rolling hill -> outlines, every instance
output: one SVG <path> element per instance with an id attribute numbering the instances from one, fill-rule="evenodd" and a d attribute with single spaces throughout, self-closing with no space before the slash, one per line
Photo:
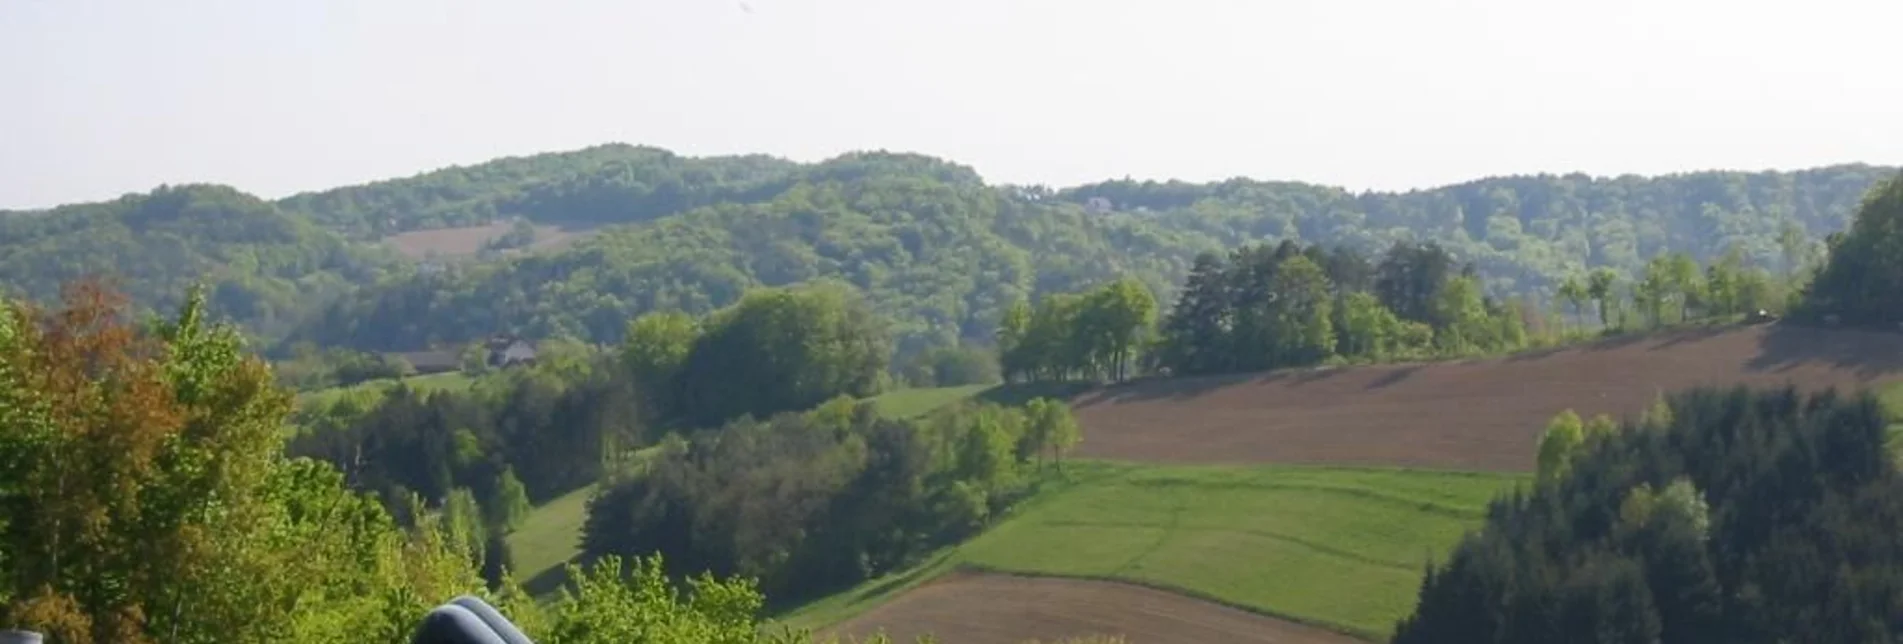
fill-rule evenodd
<path id="1" fill-rule="evenodd" d="M 1895 170 L 1853 164 L 1791 173 L 1710 172 L 1660 177 L 1595 178 L 1579 175 L 1494 178 L 1410 193 L 1355 193 L 1328 186 L 1240 179 L 1210 184 L 1110 182 L 1060 190 L 987 184 L 971 169 L 943 160 L 909 154 L 857 153 L 772 173 L 663 208 L 649 205 L 651 187 L 638 173 L 631 180 L 612 163 L 577 161 L 590 175 L 588 209 L 535 206 L 525 217 L 534 223 L 603 225 L 598 232 L 567 247 L 489 262 L 464 270 L 411 275 L 358 292 L 304 326 L 298 336 L 318 344 L 401 351 L 506 330 L 534 336 L 565 334 L 596 341 L 615 341 L 629 319 L 650 310 L 675 308 L 698 314 L 732 303 L 746 289 L 822 278 L 843 280 L 866 292 L 898 336 L 902 352 L 990 335 L 1004 307 L 1020 296 L 1080 290 L 1119 276 L 1135 276 L 1167 299 L 1200 252 L 1226 250 L 1250 242 L 1285 239 L 1373 250 L 1402 239 L 1433 239 L 1476 266 L 1490 290 L 1500 294 L 1542 292 L 1559 276 L 1597 265 L 1631 272 L 1662 251 L 1684 251 L 1703 262 L 1736 246 L 1753 265 L 1785 268 L 1816 257 L 1818 237 L 1843 229 L 1866 189 Z M 403 187 L 396 183 L 376 188 L 379 194 Z"/>
<path id="2" fill-rule="evenodd" d="M 224 186 L 169 187 L 111 202 L 0 214 L 0 282 L 38 299 L 50 298 L 62 280 L 93 272 L 127 277 L 129 294 L 141 305 L 168 306 L 190 280 L 205 278 L 214 286 L 213 308 L 263 337 L 372 350 L 413 350 L 505 332 L 613 341 L 639 313 L 669 307 L 699 313 L 731 303 L 748 288 L 832 277 L 865 290 L 908 350 L 989 335 L 1002 308 L 1018 296 L 1078 290 L 1120 275 L 1136 276 L 1167 297 L 1198 253 L 1278 238 L 1372 249 L 1406 238 L 1434 239 L 1476 266 L 1499 294 L 1539 291 L 1557 276 L 1592 265 L 1631 271 L 1662 251 L 1685 251 L 1705 261 L 1736 245 L 1756 265 L 1783 267 L 1813 256 L 1818 238 L 1844 228 L 1867 188 L 1896 169 L 1854 163 L 1790 172 L 1702 172 L 1653 177 L 1564 175 L 1497 177 L 1406 193 L 1359 193 L 1323 185 L 1242 179 L 1208 183 L 1111 181 L 1059 189 L 988 184 L 971 167 L 919 154 L 862 151 L 808 164 L 761 156 L 687 157 L 654 147 L 613 144 L 485 162 L 267 201 Z M 522 252 L 406 266 L 399 254 L 467 256 L 519 220 L 540 232 Z"/>
<path id="3" fill-rule="evenodd" d="M 1070 486 L 1042 494 L 1016 515 L 919 569 L 817 602 L 787 617 L 795 624 L 834 627 L 848 633 L 929 631 L 968 642 L 1010 642 L 1022 637 L 1099 632 L 1126 633 L 1141 641 L 1335 641 L 1329 632 L 1379 640 L 1412 604 L 1424 564 L 1478 524 L 1488 498 L 1512 487 L 1531 468 L 1539 431 L 1561 409 L 1630 417 L 1661 392 L 1702 384 L 1876 387 L 1903 382 L 1903 334 L 1770 325 L 1721 327 L 1609 339 L 1587 345 L 1501 358 L 1432 364 L 1355 367 L 1193 379 L 1162 379 L 1084 391 L 1070 398 L 1085 431 L 1079 455 L 1094 458 Z M 898 401 L 907 414 L 966 395 L 1008 398 L 1010 391 L 964 388 L 936 397 L 920 391 Z M 1001 598 L 1036 592 L 1041 608 L 1024 608 Z M 1167 599 L 1106 581 L 1171 590 L 1180 595 Z M 1278 617 L 1323 628 L 1319 632 L 1272 620 Z"/>

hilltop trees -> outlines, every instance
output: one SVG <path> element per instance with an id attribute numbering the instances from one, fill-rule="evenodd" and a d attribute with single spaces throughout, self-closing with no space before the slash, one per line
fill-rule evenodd
<path id="1" fill-rule="evenodd" d="M 1559 287 L 1558 297 L 1578 308 L 1587 298 L 1595 302 L 1602 328 L 1609 330 L 1655 327 L 1745 314 L 1760 310 L 1783 311 L 1787 303 L 1784 294 L 1790 291 L 1792 284 L 1773 276 L 1767 269 L 1749 263 L 1743 250 L 1734 246 L 1702 268 L 1690 255 L 1682 253 L 1662 254 L 1650 260 L 1629 286 L 1623 288 L 1616 273 L 1604 268 L 1567 278 Z M 1629 317 L 1633 312 L 1639 317 L 1636 321 Z"/>
<path id="2" fill-rule="evenodd" d="M 1157 311 L 1154 297 L 1145 285 L 1127 277 L 1082 294 L 1054 294 L 1041 299 L 1035 307 L 1021 299 L 1008 306 L 998 327 L 999 360 L 1007 380 L 1052 380 L 1105 377 L 1116 381 L 1126 378 L 1147 341 Z"/>
<path id="3" fill-rule="evenodd" d="M 1434 351 L 1456 354 L 1521 346 L 1526 340 L 1516 304 L 1487 299 L 1470 269 L 1457 272 L 1453 258 L 1435 244 L 1402 243 L 1391 247 L 1377 264 L 1346 248 L 1329 249 L 1286 242 L 1238 249 L 1225 260 L 1211 253 L 1200 256 L 1162 327 L 1157 363 L 1177 374 L 1218 373 L 1317 364 L 1336 357 L 1375 359 Z"/>
<path id="4" fill-rule="evenodd" d="M 697 326 L 678 312 L 651 314 L 635 320 L 625 352 L 630 366 L 648 389 L 665 393 L 661 406 L 692 426 L 712 426 L 742 415 L 766 416 L 777 412 L 809 409 L 837 395 L 863 397 L 876 393 L 892 352 L 888 331 L 859 294 L 849 286 L 825 283 L 795 287 L 752 290 L 734 306 L 718 311 Z"/>
<path id="5" fill-rule="evenodd" d="M 1827 392 L 1805 397 L 1793 390 L 1697 389 L 1671 396 L 1641 419 L 1611 432 L 1597 419 L 1581 432 L 1575 416 L 1558 418 L 1541 446 L 1541 484 L 1495 501 L 1484 529 L 1465 538 L 1445 564 L 1429 568 L 1415 613 L 1399 625 L 1394 642 L 1666 642 L 1885 641 L 1895 638 L 1903 613 L 1894 599 L 1903 595 L 1903 544 L 1894 537 L 1903 527 L 1903 481 L 1885 450 L 1887 420 L 1875 396 Z"/>

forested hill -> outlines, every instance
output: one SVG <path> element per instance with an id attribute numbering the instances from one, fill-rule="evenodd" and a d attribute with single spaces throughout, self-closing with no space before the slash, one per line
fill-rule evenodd
<path id="1" fill-rule="evenodd" d="M 563 250 L 395 280 L 339 303 L 302 330 L 298 338 L 368 349 L 407 349 L 510 331 L 536 336 L 570 334 L 596 340 L 617 339 L 630 318 L 646 310 L 677 307 L 698 314 L 732 302 L 745 288 L 829 277 L 855 284 L 895 323 L 901 351 L 967 337 L 987 338 L 1004 307 L 1020 296 L 1081 288 L 1124 274 L 1136 275 L 1166 297 L 1200 251 L 1224 251 L 1247 242 L 1288 238 L 1373 251 L 1400 239 L 1422 237 L 1441 241 L 1461 260 L 1475 262 L 1491 290 L 1501 293 L 1543 288 L 1556 277 L 1593 265 L 1633 271 L 1661 250 L 1686 251 L 1705 261 L 1736 245 L 1755 263 L 1775 270 L 1816 257 L 1821 236 L 1843 229 L 1867 188 L 1896 170 L 1850 164 L 1786 173 L 1709 172 L 1659 177 L 1528 176 L 1488 179 L 1433 190 L 1360 194 L 1317 185 L 1236 180 L 1205 184 L 1116 181 L 1063 189 L 988 185 L 966 167 L 917 155 L 861 153 L 803 166 L 744 165 L 738 158 L 690 160 L 630 147 L 652 163 L 590 161 L 587 176 L 562 183 L 568 201 L 591 207 L 500 210 L 550 224 L 575 216 L 592 223 L 639 220 Z M 711 174 L 734 178 L 700 185 L 682 178 Z"/>
<path id="2" fill-rule="evenodd" d="M 569 151 L 498 159 L 471 166 L 455 166 L 408 177 L 291 196 L 278 202 L 287 211 L 305 214 L 318 223 L 355 239 L 370 241 L 398 232 L 482 224 L 499 218 L 518 216 L 537 221 L 569 223 L 630 223 L 652 219 L 702 205 L 745 200 L 778 192 L 799 165 L 763 155 L 697 158 L 683 157 L 658 148 L 614 144 Z"/>
<path id="3" fill-rule="evenodd" d="M 1775 269 L 1816 254 L 1817 239 L 1844 228 L 1865 190 L 1895 170 L 1853 164 L 1786 173 L 1707 172 L 1659 177 L 1528 176 L 1486 179 L 1432 190 L 1362 194 L 1311 184 L 1238 180 L 1202 184 L 1114 181 L 1062 189 L 989 185 L 970 167 L 922 155 L 866 152 L 805 164 L 764 156 L 686 157 L 656 148 L 618 144 L 492 161 L 266 202 L 225 187 L 189 186 L 38 213 L 0 213 L 0 286 L 43 300 L 77 274 L 109 273 L 142 305 L 171 306 L 185 282 L 206 277 L 214 284 L 212 308 L 266 337 L 372 349 L 411 349 L 514 331 L 536 336 L 571 334 L 594 340 L 618 339 L 629 319 L 652 308 L 678 308 L 699 314 L 734 301 L 745 288 L 829 277 L 857 285 L 896 327 L 901 350 L 989 335 L 1003 308 L 1019 296 L 1077 290 L 1119 275 L 1136 275 L 1167 298 L 1198 253 L 1280 238 L 1373 250 L 1402 238 L 1440 240 L 1459 260 L 1475 262 L 1489 289 L 1502 293 L 1543 287 L 1554 277 L 1599 264 L 1630 271 L 1661 250 L 1681 250 L 1707 261 L 1735 243 L 1756 263 Z M 600 231 L 577 243 L 516 256 L 402 266 L 373 243 L 396 233 L 469 226 L 514 218 Z"/>
<path id="4" fill-rule="evenodd" d="M 221 185 L 164 186 L 144 195 L 130 195 L 108 202 L 65 206 L 42 212 L 0 212 L 0 295 L 25 296 L 40 302 L 57 301 L 61 284 L 88 275 L 108 276 L 145 308 L 174 309 L 191 283 L 202 280 L 212 284 L 211 304 L 216 310 L 246 322 L 253 333 L 279 334 L 308 313 L 308 301 L 321 301 L 375 280 L 384 269 L 397 267 L 401 258 L 375 248 L 352 244 L 298 216 L 287 214 L 269 202 Z"/>

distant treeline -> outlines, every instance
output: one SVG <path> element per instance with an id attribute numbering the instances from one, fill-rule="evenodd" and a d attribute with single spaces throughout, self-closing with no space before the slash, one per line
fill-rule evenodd
<path id="1" fill-rule="evenodd" d="M 998 348 L 1004 375 L 1011 380 L 1119 380 L 1142 372 L 1184 375 L 1257 371 L 1338 361 L 1361 362 L 1473 355 L 1555 343 L 1596 326 L 1599 332 L 1634 330 L 1756 312 L 1780 313 L 1796 302 L 1806 270 L 1785 277 L 1746 263 L 1744 254 L 1734 249 L 1703 268 L 1685 254 L 1663 255 L 1648 263 L 1636 282 L 1625 283 L 1609 268 L 1563 278 L 1556 297 L 1540 302 L 1520 297 L 1497 298 L 1484 292 L 1485 276 L 1435 243 L 1397 242 L 1375 261 L 1347 247 L 1304 246 L 1288 241 L 1240 248 L 1227 255 L 1201 254 L 1171 309 L 1158 321 L 1153 296 L 1140 283 L 1125 279 L 1083 293 L 1048 295 L 1033 305 L 1022 299 L 1006 310 L 999 326 Z"/>

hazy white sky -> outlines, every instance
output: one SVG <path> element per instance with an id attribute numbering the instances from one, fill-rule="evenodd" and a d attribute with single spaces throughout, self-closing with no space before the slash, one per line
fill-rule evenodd
<path id="1" fill-rule="evenodd" d="M 1067 184 L 1118 177 L 1206 180 L 1233 176 L 1314 181 L 1360 189 L 1424 187 L 1496 174 L 1578 170 L 1599 174 L 1800 167 L 1850 161 L 1903 164 L 1903 85 L 1894 38 L 1903 13 L 1899 0 L 839 0 L 0 0 L 0 209 L 102 199 L 167 183 L 217 181 L 270 197 L 513 155 L 621 141 L 657 145 L 688 154 L 764 152 L 807 161 L 872 147 L 921 152 L 971 164 L 993 182 Z"/>

